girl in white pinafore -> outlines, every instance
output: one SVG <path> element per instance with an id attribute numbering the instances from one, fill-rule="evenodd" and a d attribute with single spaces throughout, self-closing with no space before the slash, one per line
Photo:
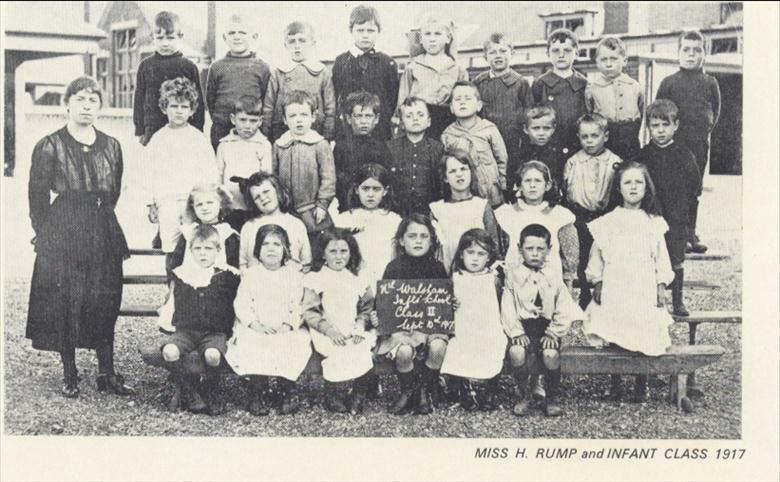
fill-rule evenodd
<path id="1" fill-rule="evenodd" d="M 309 332 L 304 326 L 300 308 L 303 295 L 303 275 L 298 265 L 290 260 L 290 244 L 285 231 L 278 225 L 269 224 L 260 227 L 257 234 L 254 252 L 259 264 L 251 267 L 243 274 L 234 303 L 236 320 L 225 358 L 237 375 L 250 375 L 250 390 L 249 411 L 256 415 L 268 415 L 268 410 L 264 396 L 269 377 L 280 377 L 285 397 L 279 412 L 285 415 L 297 411 L 296 381 L 305 368 L 311 355 L 311 346 Z"/>
<path id="2" fill-rule="evenodd" d="M 487 200 L 472 194 L 471 187 L 471 179 L 474 174 L 468 152 L 457 150 L 447 150 L 442 160 L 441 167 L 445 185 L 450 189 L 445 189 L 445 199 L 430 203 L 432 217 L 441 246 L 441 251 L 439 258 L 447 271 L 451 273 L 455 252 L 462 235 L 470 229 L 479 228 L 487 231 L 495 246 L 499 246 L 499 237 L 498 226 L 493 210 Z"/>
<path id="3" fill-rule="evenodd" d="M 320 266 L 318 271 L 306 275 L 304 279 L 304 297 L 302 305 L 304 319 L 309 327 L 315 350 L 323 356 L 322 364 L 323 376 L 326 382 L 326 408 L 335 412 L 350 411 L 353 415 L 362 412 L 366 389 L 367 376 L 373 367 L 372 350 L 376 342 L 376 332 L 371 322 L 374 299 L 370 281 L 358 274 L 362 259 L 357 241 L 346 229 L 330 229 L 320 234 L 321 258 L 315 264 Z M 344 392 L 349 392 L 350 396 L 345 401 Z"/>
<path id="4" fill-rule="evenodd" d="M 582 326 L 589 344 L 599 347 L 613 343 L 627 350 L 636 351 L 652 356 L 662 355 L 671 344 L 668 327 L 674 322 L 665 308 L 665 286 L 674 278 L 664 236 L 668 228 L 662 216 L 654 215 L 654 189 L 646 167 L 637 163 L 624 163 L 616 177 L 622 206 L 596 220 L 587 224 L 594 240 L 586 273 L 589 281 L 595 284 L 593 300 L 587 309 L 588 319 Z M 646 379 L 638 376 L 635 397 L 646 399 Z M 613 393 L 622 391 L 613 378 Z"/>
<path id="5" fill-rule="evenodd" d="M 470 229 L 461 238 L 456 252 L 452 277 L 455 298 L 460 302 L 455 314 L 455 336 L 451 339 L 440 373 L 461 377 L 461 404 L 465 409 L 494 410 L 495 380 L 502 370 L 507 343 L 507 337 L 503 329 L 499 305 L 500 287 L 496 271 L 490 267 L 496 260 L 497 250 L 487 232 L 482 229 Z M 474 388 L 475 381 L 479 393 Z"/>
<path id="6" fill-rule="evenodd" d="M 530 224 L 539 224 L 547 228 L 551 235 L 551 247 L 545 268 L 548 272 L 561 275 L 570 291 L 572 282 L 576 277 L 579 254 L 579 245 L 576 230 L 574 226 L 575 217 L 571 211 L 557 203 L 557 189 L 554 185 L 548 166 L 538 161 L 529 161 L 522 166 L 514 177 L 519 180 L 521 184 L 510 187 L 516 191 L 517 202 L 504 204 L 495 210 L 495 216 L 500 227 L 509 237 L 508 248 L 506 252 L 506 264 L 511 266 L 523 263 L 517 245 L 521 231 Z"/>
<path id="7" fill-rule="evenodd" d="M 393 239 L 401 221 L 401 217 L 390 210 L 393 204 L 391 192 L 392 180 L 388 171 L 383 165 L 370 163 L 360 167 L 355 175 L 349 194 L 349 203 L 348 210 L 342 213 L 333 208 L 330 213 L 336 227 L 351 229 L 364 261 L 359 272 L 371 283 L 372 289 L 381 278 L 388 263 L 393 259 L 394 251 Z"/>

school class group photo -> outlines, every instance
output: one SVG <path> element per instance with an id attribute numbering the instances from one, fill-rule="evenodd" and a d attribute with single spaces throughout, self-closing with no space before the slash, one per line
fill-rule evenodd
<path id="1" fill-rule="evenodd" d="M 702 71 L 708 42 L 698 30 L 685 30 L 678 39 L 679 70 L 662 81 L 655 99 L 646 99 L 642 86 L 625 72 L 626 48 L 620 37 L 603 35 L 596 48 L 597 75 L 589 80 L 572 67 L 579 50 L 577 35 L 565 28 L 551 31 L 545 41 L 550 70 L 530 82 L 510 68 L 514 40 L 500 31 L 483 38 L 484 57 L 490 69 L 473 78 L 456 62 L 455 25 L 443 15 L 429 14 L 420 23 L 415 53 L 400 75 L 395 60 L 373 47 L 384 26 L 381 7 L 358 5 L 337 28 L 349 28 L 353 41 L 329 68 L 311 55 L 318 36 L 328 35 L 299 20 L 288 24 L 279 43 L 288 59 L 271 67 L 249 49 L 258 27 L 234 14 L 221 34 L 229 52 L 211 65 L 203 86 L 196 66 L 179 51 L 183 25 L 175 11 L 160 11 L 153 20 L 154 53 L 138 65 L 132 121 L 141 146 L 148 220 L 159 228 L 147 247 L 164 252 L 167 293 L 154 328 L 166 335 L 158 345 L 141 348 L 159 356 L 173 388 L 166 409 L 221 416 L 228 401 L 258 417 L 290 415 L 300 410 L 303 375 L 313 356 L 321 360 L 324 407 L 331 412 L 360 414 L 369 398 L 382 398 L 391 414 L 428 414 L 440 408 L 495 411 L 501 373 L 513 376 L 511 414 L 520 418 L 536 411 L 550 417 L 567 416 L 560 400 L 562 340 L 577 320 L 587 346 L 659 357 L 672 346 L 669 330 L 674 316 L 688 316 L 683 289 L 686 253 L 708 250 L 695 229 L 711 134 L 721 110 L 717 80 Z M 29 210 L 36 254 L 26 326 L 33 348 L 60 353 L 63 371 L 62 397 L 79 398 L 82 381 L 76 365 L 76 348 L 95 349 L 98 365 L 97 390 L 133 399 L 138 389 L 114 367 L 115 326 L 122 302 L 124 261 L 131 252 L 114 210 L 122 192 L 123 145 L 93 125 L 106 98 L 94 78 L 73 79 L 64 93 L 68 124 L 35 144 L 29 180 Z M 379 305 L 387 301 L 376 287 L 389 282 L 443 287 L 451 323 L 431 329 L 428 309 L 415 312 L 422 322 L 401 330 Z M 654 384 L 645 374 L 632 375 L 629 389 L 617 373 L 610 379 L 609 399 L 643 403 Z M 245 390 L 224 390 L 225 373 L 239 375 Z M 397 391 L 382 390 L 395 381 L 380 376 L 378 365 L 388 366 L 397 378 Z M 184 361 L 195 356 L 202 369 L 195 374 Z M 206 111 L 212 120 L 210 132 L 203 132 Z"/>

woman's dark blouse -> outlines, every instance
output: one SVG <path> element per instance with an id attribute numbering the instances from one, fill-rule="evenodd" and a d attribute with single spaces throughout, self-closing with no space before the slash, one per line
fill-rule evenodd
<path id="1" fill-rule="evenodd" d="M 449 278 L 443 264 L 430 255 L 422 257 L 412 257 L 405 254 L 388 263 L 382 279 L 444 279 Z"/>
<path id="2" fill-rule="evenodd" d="M 61 194 L 71 191 L 94 192 L 102 192 L 101 201 L 115 206 L 120 194 L 123 171 L 123 161 L 121 147 L 117 140 L 96 129 L 96 140 L 91 146 L 87 146 L 74 139 L 65 126 L 40 140 L 33 150 L 31 171 L 28 188 L 29 210 L 32 226 L 37 235 L 41 227 L 45 224 L 51 208 L 50 199 L 50 191 Z"/>

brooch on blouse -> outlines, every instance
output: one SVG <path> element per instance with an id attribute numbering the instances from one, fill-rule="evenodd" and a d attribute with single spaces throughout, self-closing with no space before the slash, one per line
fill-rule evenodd
<path id="1" fill-rule="evenodd" d="M 90 150 L 89 146 L 82 146 L 81 148 L 84 153 L 85 151 L 85 153 L 90 151 Z"/>

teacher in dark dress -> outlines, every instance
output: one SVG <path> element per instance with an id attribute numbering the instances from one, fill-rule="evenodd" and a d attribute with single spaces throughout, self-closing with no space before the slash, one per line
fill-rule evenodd
<path id="1" fill-rule="evenodd" d="M 113 211 L 120 195 L 123 166 L 121 146 L 117 140 L 94 128 L 93 124 L 102 103 L 102 91 L 92 78 L 82 77 L 71 82 L 65 93 L 68 122 L 64 127 L 40 140 L 34 148 L 29 183 L 29 211 L 33 229 L 36 257 L 32 279 L 26 333 L 35 349 L 60 352 L 64 370 L 64 385 L 61 391 L 65 397 L 76 398 L 79 393 L 75 354 L 75 348 L 96 349 L 98 361 L 97 389 L 123 395 L 135 393 L 113 369 L 114 330 L 122 297 L 122 263 L 129 255 L 127 243 Z M 51 193 L 57 195 L 51 202 Z"/>

